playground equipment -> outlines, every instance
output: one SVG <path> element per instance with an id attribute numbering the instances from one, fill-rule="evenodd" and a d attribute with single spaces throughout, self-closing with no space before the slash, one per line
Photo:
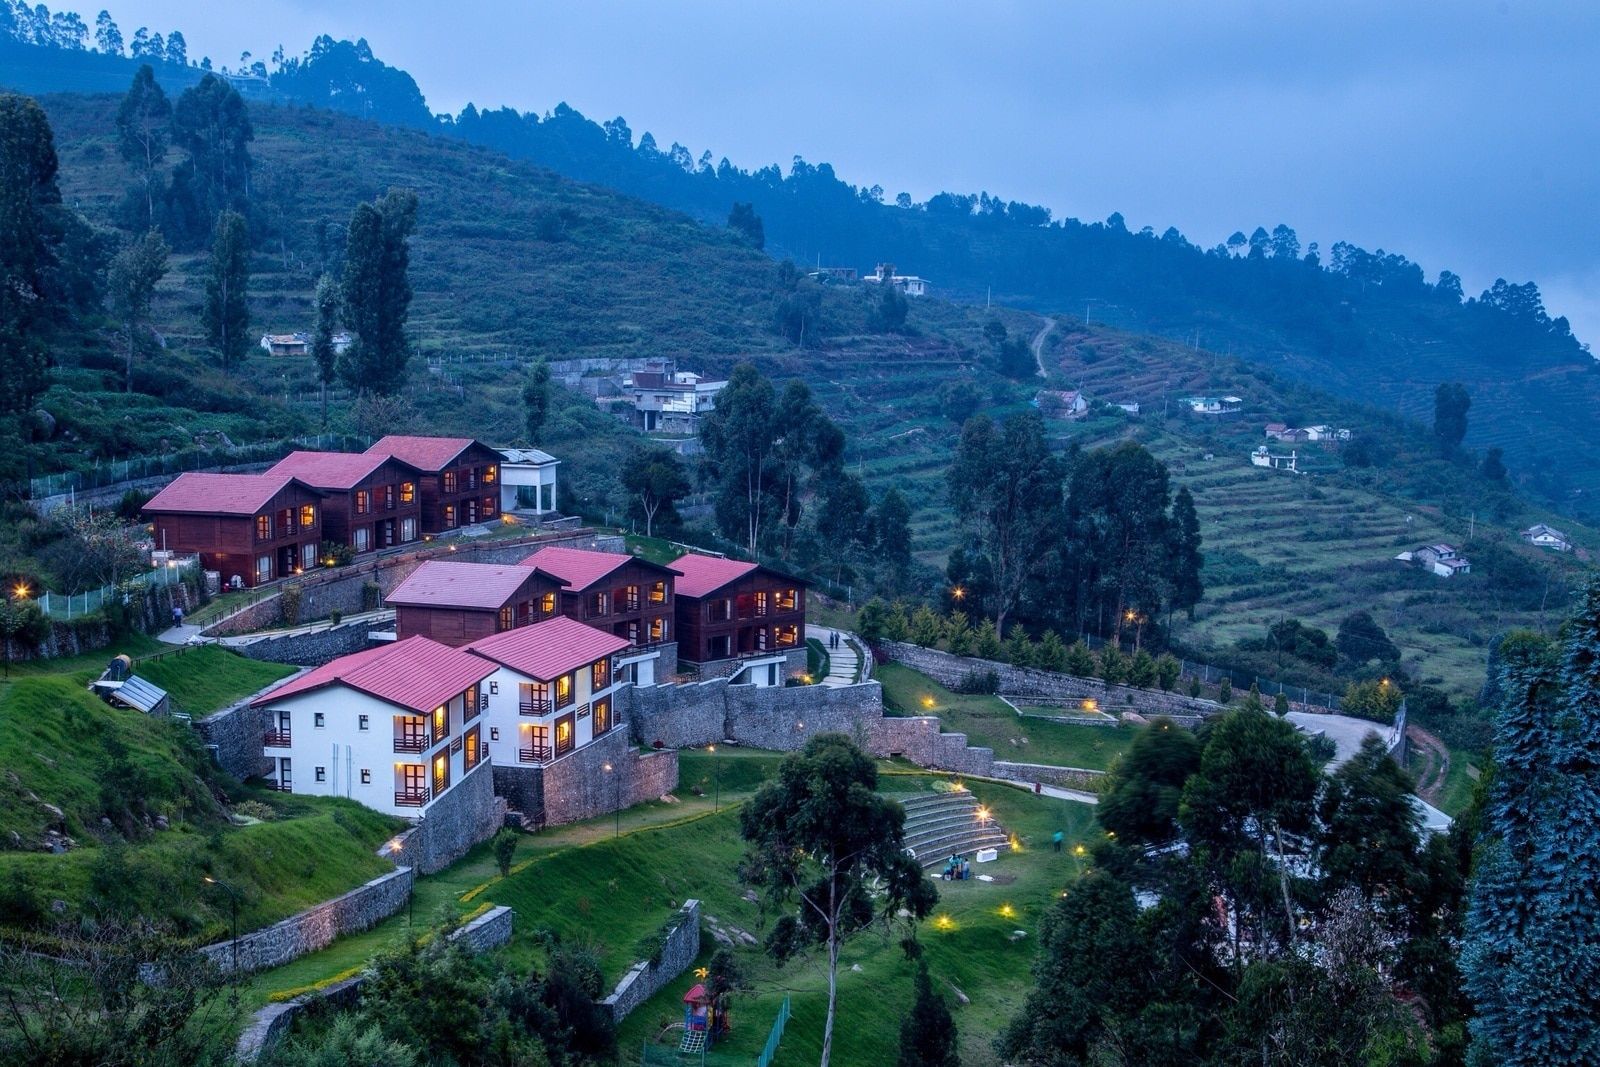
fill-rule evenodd
<path id="1" fill-rule="evenodd" d="M 684 1033 L 679 1052 L 688 1053 L 702 1052 L 713 1045 L 716 1039 L 726 1033 L 729 1028 L 729 1020 L 726 1006 L 717 1004 L 720 998 L 715 996 L 701 983 L 697 983 L 682 997 L 685 1005 L 684 1024 Z"/>

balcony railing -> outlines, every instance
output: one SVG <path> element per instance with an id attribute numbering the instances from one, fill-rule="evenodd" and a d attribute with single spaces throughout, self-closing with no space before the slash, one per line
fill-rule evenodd
<path id="1" fill-rule="evenodd" d="M 530 747 L 521 747 L 518 751 L 519 762 L 541 764 L 549 761 L 551 754 L 550 745 L 534 745 Z"/>
<path id="2" fill-rule="evenodd" d="M 423 752 L 428 746 L 428 737 L 424 735 L 414 735 L 394 738 L 394 752 Z"/>
<path id="3" fill-rule="evenodd" d="M 551 701 L 546 699 L 519 700 L 519 714 L 531 716 L 548 714 L 551 710 Z"/>
<path id="4" fill-rule="evenodd" d="M 287 729 L 270 729 L 264 732 L 263 743 L 265 747 L 291 747 L 291 731 Z"/>
<path id="5" fill-rule="evenodd" d="M 272 790 L 284 792 L 292 792 L 292 782 L 287 780 L 281 781 L 273 781 L 269 780 L 267 783 L 268 788 Z"/>
<path id="6" fill-rule="evenodd" d="M 430 798 L 426 788 L 418 790 L 404 790 L 395 792 L 395 802 L 396 806 L 413 807 L 419 807 L 425 805 Z"/>

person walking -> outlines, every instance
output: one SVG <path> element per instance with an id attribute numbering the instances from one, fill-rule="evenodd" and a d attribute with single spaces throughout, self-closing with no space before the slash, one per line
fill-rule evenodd
<path id="1" fill-rule="evenodd" d="M 1053 850 L 1058 854 L 1062 852 L 1064 841 L 1064 833 L 1060 830 L 1056 830 L 1052 836 Z"/>

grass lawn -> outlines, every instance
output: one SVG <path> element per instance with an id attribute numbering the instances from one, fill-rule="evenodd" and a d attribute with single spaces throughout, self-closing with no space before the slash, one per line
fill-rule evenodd
<path id="1" fill-rule="evenodd" d="M 877 667 L 873 677 L 883 685 L 887 704 L 906 714 L 937 714 L 945 732 L 964 732 L 972 745 L 992 748 L 1000 759 L 1107 771 L 1132 742 L 1132 731 L 1121 728 L 1072 725 L 1019 717 L 1014 709 L 996 696 L 953 693 L 919 672 L 894 662 Z"/>
<path id="2" fill-rule="evenodd" d="M 1451 754 L 1450 768 L 1448 772 L 1436 806 L 1447 814 L 1456 817 L 1471 804 L 1481 769 L 1468 755 L 1455 749 Z"/>
<path id="3" fill-rule="evenodd" d="M 271 683 L 294 673 L 296 668 L 286 665 L 249 659 L 225 648 L 213 645 L 184 646 L 169 655 L 135 664 L 136 673 L 168 691 L 176 711 L 205 716 L 256 692 Z"/>
<path id="4" fill-rule="evenodd" d="M 808 638 L 806 642 L 807 650 L 807 672 L 811 679 L 819 682 L 828 675 L 830 667 L 831 657 L 820 640 Z"/>

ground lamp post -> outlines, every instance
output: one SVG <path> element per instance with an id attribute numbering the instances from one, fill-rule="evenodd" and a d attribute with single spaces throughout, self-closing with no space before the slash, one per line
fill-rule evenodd
<path id="1" fill-rule="evenodd" d="M 413 926 L 415 891 L 415 872 L 413 869 L 413 878 L 407 895 L 408 919 L 407 928 L 409 936 Z M 389 847 L 392 855 L 399 855 L 403 848 L 403 840 L 398 837 L 391 841 Z"/>
<path id="2" fill-rule="evenodd" d="M 620 776 L 612 764 L 608 762 L 603 765 L 604 771 L 612 777 L 614 786 L 615 835 L 620 838 Z"/>
<path id="3" fill-rule="evenodd" d="M 0 630 L 4 631 L 5 645 L 5 659 L 4 676 L 9 680 L 9 672 L 12 656 L 12 645 L 15 635 L 21 631 L 24 617 L 22 607 L 18 602 L 24 602 L 28 599 L 29 588 L 26 583 L 19 581 L 13 589 L 13 596 L 7 598 L 0 610 L 4 610 L 0 617 Z"/>
<path id="4" fill-rule="evenodd" d="M 238 894 L 235 888 L 228 883 L 212 876 L 208 875 L 202 877 L 205 883 L 217 886 L 222 889 L 228 894 L 230 902 L 231 931 L 232 935 L 231 944 L 232 970 L 236 973 L 238 969 Z"/>
<path id="5" fill-rule="evenodd" d="M 708 747 L 714 758 L 714 813 L 720 811 L 720 758 L 717 754 L 717 747 L 713 744 Z"/>

